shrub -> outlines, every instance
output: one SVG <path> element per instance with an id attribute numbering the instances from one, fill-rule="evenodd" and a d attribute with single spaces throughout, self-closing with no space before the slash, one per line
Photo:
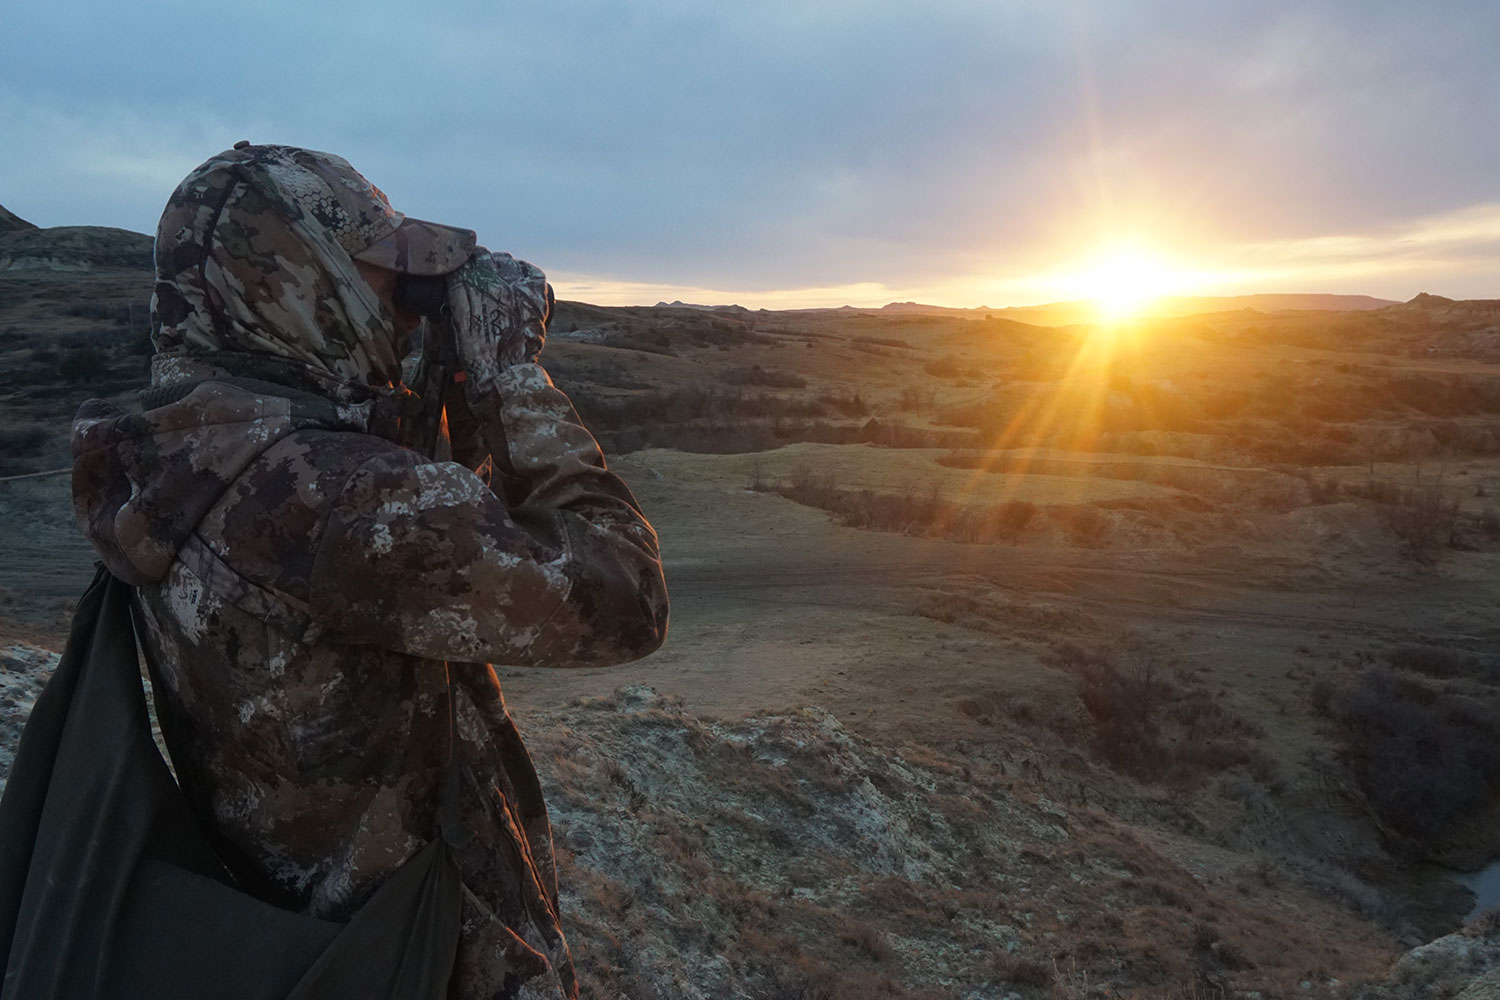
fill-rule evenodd
<path id="1" fill-rule="evenodd" d="M 62 376 L 67 383 L 72 384 L 99 379 L 108 374 L 108 367 L 103 357 L 97 349 L 91 345 L 85 345 L 67 351 L 58 362 L 58 374 Z"/>
<path id="2" fill-rule="evenodd" d="M 745 392 L 738 388 L 726 389 L 711 384 L 612 396 L 577 390 L 572 399 L 582 418 L 608 450 L 618 453 L 649 447 L 674 447 L 689 451 L 734 452 L 765 450 L 793 440 L 817 440 L 841 443 L 855 439 L 857 429 L 805 422 L 802 418 L 828 415 L 830 407 L 819 400 Z"/>
<path id="3" fill-rule="evenodd" d="M 1434 646 L 1408 645 L 1390 651 L 1386 656 L 1387 662 L 1394 668 L 1442 678 L 1457 676 L 1465 672 L 1465 667 L 1472 659 L 1451 648 Z"/>
<path id="4" fill-rule="evenodd" d="M 40 452 L 48 441 L 51 435 L 47 427 L 40 424 L 26 423 L 0 427 L 0 454 L 10 457 L 32 456 Z"/>
<path id="5" fill-rule="evenodd" d="M 1157 771 L 1162 763 L 1163 749 L 1159 740 L 1159 714 L 1171 692 L 1155 659 L 1138 653 L 1123 659 L 1113 649 L 1103 648 L 1078 659 L 1078 694 L 1080 702 L 1094 723 L 1096 743 L 1103 757 L 1113 765 L 1134 773 L 1144 774 Z"/>
<path id="6" fill-rule="evenodd" d="M 1028 501 L 1009 501 L 995 508 L 999 525 L 1003 534 L 1012 537 L 1020 534 L 1033 520 L 1037 511 L 1036 505 Z"/>
<path id="7" fill-rule="evenodd" d="M 1109 527 L 1109 518 L 1102 510 L 1092 505 L 1079 505 L 1058 511 L 1057 516 L 1064 526 L 1071 542 L 1088 547 L 1096 547 L 1102 544 Z"/>
<path id="8" fill-rule="evenodd" d="M 1090 649 L 1068 641 L 1055 646 L 1046 660 L 1076 676 L 1079 702 L 1091 722 L 1096 753 L 1112 767 L 1139 778 L 1185 780 L 1234 767 L 1254 765 L 1254 757 L 1235 735 L 1259 735 L 1257 728 L 1232 715 L 1200 689 L 1188 685 L 1143 643 L 1126 639 L 1111 645 Z"/>
<path id="9" fill-rule="evenodd" d="M 924 390 L 912 385 L 907 385 L 902 388 L 896 404 L 897 410 L 922 413 L 932 409 L 936 399 L 936 391 L 931 389 Z"/>
<path id="10" fill-rule="evenodd" d="M 935 483 L 924 491 L 911 484 L 898 494 L 878 493 L 868 489 L 846 489 L 838 486 L 831 476 L 801 464 L 784 480 L 769 488 L 796 502 L 828 511 L 848 526 L 921 535 L 937 536 L 972 542 L 991 542 L 1011 539 L 1033 517 L 1035 506 L 1024 502 L 1013 502 L 989 508 L 975 508 L 946 499 Z"/>
<path id="11" fill-rule="evenodd" d="M 1387 527 L 1402 543 L 1404 552 L 1411 558 L 1422 563 L 1434 563 L 1443 548 L 1455 542 L 1459 518 L 1459 501 L 1455 493 L 1443 484 L 1444 475 L 1440 472 L 1428 479 L 1422 479 L 1420 473 L 1409 487 L 1387 480 L 1370 479 L 1361 484 L 1347 484 L 1345 490 L 1348 494 L 1370 500 L 1380 506 L 1382 517 Z"/>
<path id="12" fill-rule="evenodd" d="M 0 427 L 0 475 L 16 475 L 37 471 L 37 459 L 44 451 L 53 438 L 54 429 L 45 424 L 25 422 Z"/>
<path id="13" fill-rule="evenodd" d="M 1442 549 L 1454 542 L 1459 510 L 1459 500 L 1448 496 L 1439 477 L 1431 482 L 1400 491 L 1396 502 L 1385 507 L 1384 516 L 1387 525 L 1402 543 L 1407 554 L 1417 562 L 1433 563 Z"/>
<path id="14" fill-rule="evenodd" d="M 68 306 L 65 311 L 69 316 L 84 317 L 97 320 L 113 320 L 116 324 L 129 325 L 131 318 L 131 307 L 127 304 L 92 302 L 81 302 Z"/>
<path id="15" fill-rule="evenodd" d="M 824 393 L 818 397 L 820 403 L 827 408 L 842 415 L 852 417 L 866 416 L 869 412 L 869 408 L 857 389 L 851 393 Z"/>
<path id="16" fill-rule="evenodd" d="M 924 363 L 923 369 L 926 373 L 941 378 L 952 378 L 957 377 L 965 371 L 965 367 L 956 357 L 942 357 Z"/>
<path id="17" fill-rule="evenodd" d="M 759 364 L 749 366 L 729 369 L 721 374 L 720 379 L 729 384 L 798 389 L 806 387 L 807 383 L 805 379 L 794 374 L 763 369 Z"/>
<path id="18" fill-rule="evenodd" d="M 1434 846 L 1458 824 L 1488 807 L 1494 785 L 1500 781 L 1500 747 L 1492 735 L 1500 729 L 1500 706 L 1459 694 L 1443 694 L 1385 667 L 1367 667 L 1350 687 L 1326 686 L 1315 694 L 1314 705 L 1338 725 L 1343 744 L 1343 755 L 1368 802 L 1384 823 L 1422 845 Z M 1401 660 L 1446 669 L 1448 663 L 1425 653 L 1401 656 Z"/>

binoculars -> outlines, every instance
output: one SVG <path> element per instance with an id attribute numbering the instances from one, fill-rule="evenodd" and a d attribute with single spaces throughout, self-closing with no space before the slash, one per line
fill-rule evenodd
<path id="1" fill-rule="evenodd" d="M 446 276 L 425 276 L 402 274 L 397 280 L 393 295 L 395 304 L 411 312 L 433 319 L 440 318 L 447 305 Z"/>

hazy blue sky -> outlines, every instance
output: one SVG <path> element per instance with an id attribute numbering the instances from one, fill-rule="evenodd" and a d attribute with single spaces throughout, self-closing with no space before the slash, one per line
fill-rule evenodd
<path id="1" fill-rule="evenodd" d="M 535 260 L 570 297 L 642 302 L 677 297 L 762 305 L 868 303 L 910 298 L 960 305 L 1029 303 L 1084 294 L 1102 254 L 1122 253 L 1126 270 L 1170 290 L 1360 292 L 1403 299 L 1423 290 L 1460 297 L 1500 297 L 1500 2 L 1311 2 L 777 2 L 740 3 L 574 0 L 551 3 L 322 3 L 12 2 L 0 14 L 0 203 L 39 225 L 104 224 L 151 232 L 168 192 L 192 166 L 241 138 L 303 145 L 344 154 L 409 214 L 475 227 L 486 244 Z"/>

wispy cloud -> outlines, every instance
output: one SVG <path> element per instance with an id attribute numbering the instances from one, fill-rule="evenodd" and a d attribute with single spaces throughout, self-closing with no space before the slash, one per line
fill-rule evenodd
<path id="1" fill-rule="evenodd" d="M 1202 245 L 1168 263 L 1159 291 L 1170 294 L 1243 294 L 1255 292 L 1357 291 L 1397 298 L 1409 297 L 1428 285 L 1461 296 L 1486 295 L 1485 287 L 1447 289 L 1445 279 L 1490 280 L 1500 272 L 1500 202 L 1476 205 L 1366 232 L 1236 244 Z M 755 289 L 638 281 L 559 271 L 553 279 L 560 296 L 606 305 L 645 305 L 674 300 L 702 304 L 739 304 L 751 308 L 877 307 L 891 301 L 913 301 L 964 308 L 1035 304 L 1088 297 L 1087 273 L 1076 266 L 1029 266 L 1024 263 L 999 271 L 992 267 L 896 286 L 877 281 Z"/>
<path id="2" fill-rule="evenodd" d="M 176 184 L 198 163 L 239 139 L 238 127 L 212 115 L 173 108 L 140 108 L 103 98 L 85 109 L 22 100 L 0 94 L 0 122 L 4 123 L 5 142 L 0 143 L 0 190 L 8 207 L 39 225 L 106 225 L 153 233 L 161 209 Z"/>
<path id="3" fill-rule="evenodd" d="M 1234 252 L 1248 261 L 1290 264 L 1301 262 L 1330 264 L 1340 262 L 1375 264 L 1400 258 L 1461 255 L 1466 257 L 1476 251 L 1500 249 L 1500 201 L 1443 213 L 1364 233 L 1332 235 L 1292 240 L 1260 241 L 1235 248 Z"/>
<path id="4" fill-rule="evenodd" d="M 344 154 L 411 214 L 475 228 L 485 243 L 571 274 L 600 301 L 695 299 L 763 304 L 871 304 L 908 298 L 997 307 L 1060 296 L 1087 239 L 1145 219 L 1185 273 L 1235 289 L 1337 281 L 1346 290 L 1392 295 L 1417 283 L 1446 294 L 1495 294 L 1493 231 L 1500 116 L 1500 3 L 1452 0 L 1440 16 L 1400 0 L 1276 4 L 987 2 L 983 0 L 777 0 L 752 6 L 667 0 L 582 0 L 562 5 L 498 5 L 465 0 L 425 7 L 375 0 L 354 9 L 289 0 L 209 6 L 178 0 L 131 6 L 85 0 L 13 5 L 0 36 L 0 202 L 41 224 L 98 223 L 150 231 L 172 186 L 194 165 L 240 138 L 305 145 Z M 397 37 L 411 58 L 397 71 L 370 62 Z"/>
<path id="5" fill-rule="evenodd" d="M 847 305 L 859 307 L 877 307 L 892 301 L 908 300 L 920 294 L 918 289 L 895 289 L 877 282 L 868 282 L 826 286 L 761 289 L 731 289 L 611 279 L 568 272 L 554 272 L 549 275 L 558 297 L 604 305 L 653 305 L 659 302 L 681 301 L 685 303 L 707 305 L 739 305 L 753 309 L 831 308 Z"/>

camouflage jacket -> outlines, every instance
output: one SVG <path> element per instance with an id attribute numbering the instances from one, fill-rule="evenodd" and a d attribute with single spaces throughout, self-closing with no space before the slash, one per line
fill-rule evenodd
<path id="1" fill-rule="evenodd" d="M 85 403 L 74 422 L 74 493 L 79 521 L 110 571 L 138 588 L 138 630 L 154 683 L 163 734 L 182 788 L 246 884 L 285 906 L 333 919 L 347 918 L 386 876 L 434 836 L 439 787 L 452 758 L 461 777 L 462 845 L 455 852 L 464 881 L 463 931 L 452 995 L 463 998 L 574 997 L 578 988 L 560 924 L 551 835 L 538 781 L 488 662 L 542 666 L 604 665 L 643 656 L 664 639 L 668 606 L 655 536 L 624 483 L 607 470 L 596 443 L 540 366 L 525 363 L 505 370 L 494 394 L 469 400 L 506 498 L 463 464 L 430 460 L 368 432 L 370 412 L 302 389 L 224 375 L 146 390 L 139 415 L 97 400 Z"/>

